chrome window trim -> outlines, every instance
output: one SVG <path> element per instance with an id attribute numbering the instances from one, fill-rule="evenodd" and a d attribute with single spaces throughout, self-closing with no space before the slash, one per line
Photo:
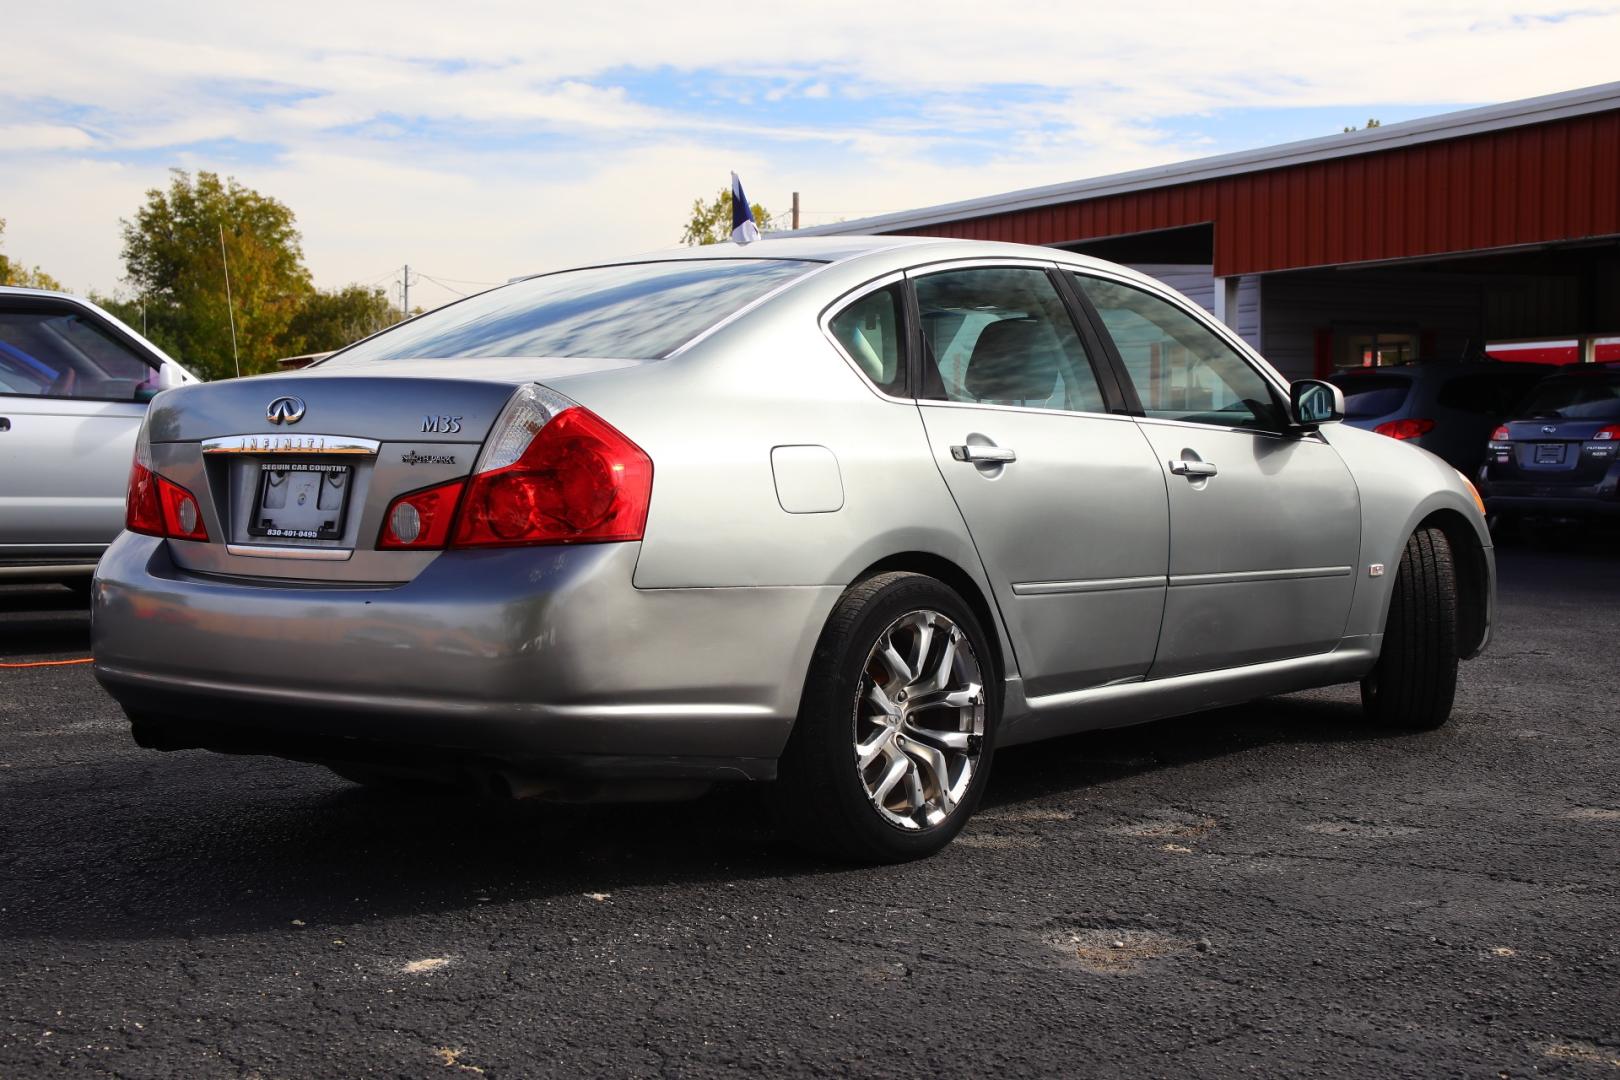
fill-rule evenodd
<path id="1" fill-rule="evenodd" d="M 916 399 L 912 403 L 919 406 L 964 409 L 1004 411 L 1022 414 L 1031 414 L 1098 419 L 1129 423 L 1141 418 L 1126 414 L 1091 412 L 1087 411 L 1054 409 L 1031 406 L 1008 405 L 996 403 L 960 402 L 936 399 Z M 1190 425 L 1207 429 L 1209 425 Z"/>
<path id="2" fill-rule="evenodd" d="M 227 436 L 203 440 L 201 444 L 203 454 L 328 454 L 376 456 L 380 449 L 381 441 L 363 438 L 312 433 L 308 435 L 279 432 Z M 312 445 L 310 440 L 323 440 L 319 446 Z"/>

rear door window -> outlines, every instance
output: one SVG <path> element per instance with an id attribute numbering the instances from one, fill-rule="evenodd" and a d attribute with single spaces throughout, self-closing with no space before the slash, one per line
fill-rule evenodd
<path id="1" fill-rule="evenodd" d="M 1106 412 L 1106 404 L 1087 353 L 1053 281 L 1038 267 L 976 267 L 940 271 L 914 279 L 924 348 L 922 397 L 939 400 L 1087 412 Z"/>
<path id="2" fill-rule="evenodd" d="M 85 312 L 53 306 L 38 309 L 18 308 L 0 309 L 0 394 L 89 400 L 134 401 L 139 390 L 156 387 L 157 370 L 142 356 L 126 346 Z"/>

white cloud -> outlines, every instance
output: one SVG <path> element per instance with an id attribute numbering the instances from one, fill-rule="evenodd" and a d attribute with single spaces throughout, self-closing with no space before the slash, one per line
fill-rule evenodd
<path id="1" fill-rule="evenodd" d="M 825 0 L 738 22 L 720 3 L 602 2 L 573 14 L 516 2 L 404 0 L 388 8 L 290 0 L 271 6 L 149 0 L 137 6 L 73 0 L 8 12 L 9 64 L 0 95 L 0 141 L 9 159 L 0 176 L 0 215 L 9 219 L 8 250 L 80 287 L 112 288 L 118 275 L 118 224 L 171 164 L 218 169 L 286 202 L 298 213 L 310 266 L 322 284 L 368 279 L 405 260 L 432 273 L 489 281 L 602 253 L 672 243 L 692 197 L 716 190 L 735 167 L 758 199 L 782 209 L 797 188 L 815 220 L 875 213 L 1169 161 L 1222 148 L 1222 109 L 1343 106 L 1349 123 L 1382 106 L 1503 101 L 1608 80 L 1620 45 L 1620 8 L 1612 2 L 1573 14 L 1545 0 L 1374 0 L 1336 7 L 1258 0 L 1243 9 L 1158 0 L 1111 6 L 1048 2 L 985 8 L 979 0 L 934 0 L 924 20 L 908 6 Z M 809 99 L 838 118 L 824 125 L 759 112 Z M 637 75 L 692 89 L 657 101 L 634 89 Z M 1205 131 L 1171 136 L 1168 117 L 1211 116 Z"/>

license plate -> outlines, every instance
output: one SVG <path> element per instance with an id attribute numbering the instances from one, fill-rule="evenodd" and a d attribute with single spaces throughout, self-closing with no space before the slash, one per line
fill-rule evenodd
<path id="1" fill-rule="evenodd" d="M 249 533 L 255 536 L 279 539 L 312 540 L 336 540 L 342 536 L 351 478 L 351 466 L 308 462 L 262 462 Z"/>
<path id="2" fill-rule="evenodd" d="M 1536 445 L 1535 458 L 1535 464 L 1562 464 L 1565 457 L 1565 446 L 1561 443 L 1548 444 L 1544 443 Z"/>

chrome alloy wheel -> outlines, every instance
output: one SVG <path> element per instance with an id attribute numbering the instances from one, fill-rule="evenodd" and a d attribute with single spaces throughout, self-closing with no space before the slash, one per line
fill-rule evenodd
<path id="1" fill-rule="evenodd" d="M 855 705 L 855 740 L 853 748 L 860 779 L 870 801 L 884 819 L 904 830 L 920 830 L 946 821 L 968 790 L 981 755 L 985 725 L 985 695 L 980 667 L 970 638 L 948 617 L 934 610 L 920 610 L 903 615 L 879 635 L 864 664 Z"/>

